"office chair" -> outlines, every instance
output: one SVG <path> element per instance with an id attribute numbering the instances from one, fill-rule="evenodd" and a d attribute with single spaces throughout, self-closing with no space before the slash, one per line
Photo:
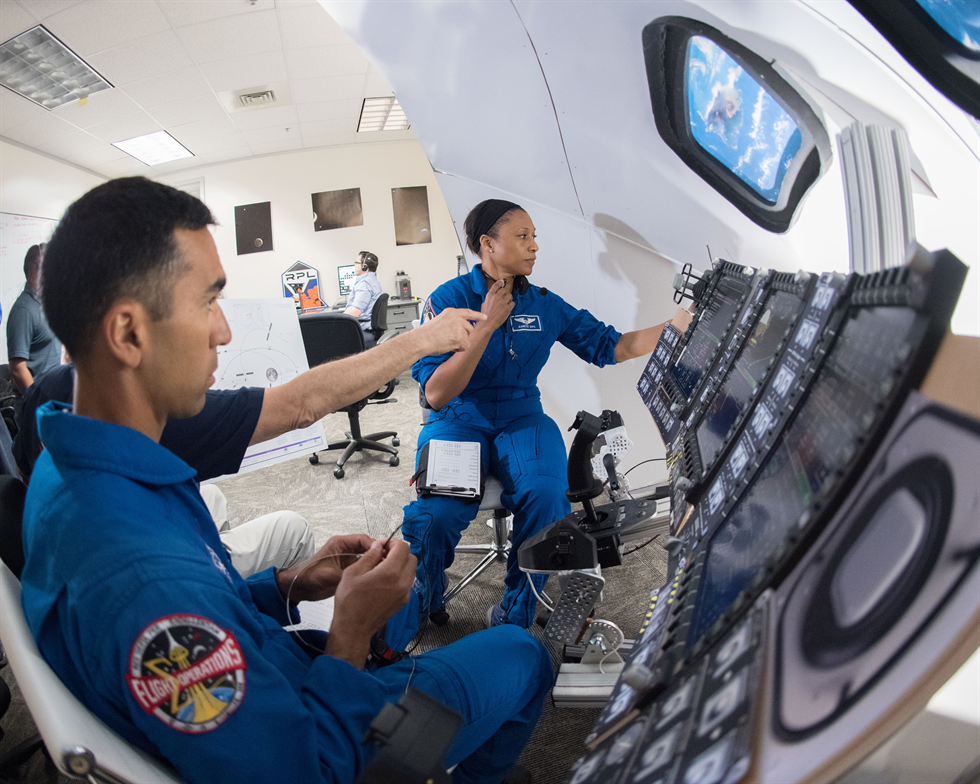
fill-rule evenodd
<path id="1" fill-rule="evenodd" d="M 81 778 L 93 784 L 181 784 L 180 779 L 165 764 L 126 742 L 77 700 L 48 666 L 37 648 L 22 611 L 20 600 L 21 584 L 5 564 L 0 564 L 0 638 L 4 643 L 11 667 L 52 760 L 62 773 L 73 778 Z"/>
<path id="2" fill-rule="evenodd" d="M 21 531 L 26 486 L 16 477 L 0 476 L 0 589 L 0 637 L 11 668 L 40 734 L 21 743 L 0 760 L 0 779 L 16 774 L 20 766 L 38 749 L 44 747 L 60 772 L 72 778 L 82 778 L 93 784 L 181 784 L 179 778 L 163 763 L 125 741 L 79 702 L 49 667 L 38 650 L 23 613 L 20 600 L 21 588 L 19 577 L 24 564 Z"/>
<path id="3" fill-rule="evenodd" d="M 326 362 L 365 351 L 364 334 L 357 320 L 346 314 L 327 311 L 302 314 L 299 318 L 301 330 L 310 368 Z M 323 451 L 343 450 L 334 470 L 334 476 L 339 479 L 345 475 L 344 465 L 355 451 L 370 450 L 389 453 L 389 465 L 396 466 L 400 463 L 396 447 L 400 444 L 395 431 L 384 431 L 362 436 L 358 413 L 370 403 L 387 403 L 396 401 L 390 398 L 397 379 L 388 382 L 386 387 L 353 404 L 340 409 L 348 414 L 350 430 L 346 432 L 346 439 L 329 443 Z M 319 461 L 319 452 L 314 452 L 309 459 L 311 464 L 316 465 Z M 392 447 L 379 442 L 386 438 L 392 438 Z"/>
<path id="4" fill-rule="evenodd" d="M 372 309 L 369 329 L 367 331 L 371 334 L 371 339 L 366 341 L 366 348 L 371 348 L 379 342 L 382 336 L 387 330 L 387 314 L 388 310 L 387 306 L 389 298 L 388 294 L 382 293 L 376 301 Z"/>
<path id="5" fill-rule="evenodd" d="M 19 404 L 21 397 L 14 386 L 8 363 L 2 363 L 0 367 L 0 415 L 12 439 L 16 436 L 18 428 Z"/>

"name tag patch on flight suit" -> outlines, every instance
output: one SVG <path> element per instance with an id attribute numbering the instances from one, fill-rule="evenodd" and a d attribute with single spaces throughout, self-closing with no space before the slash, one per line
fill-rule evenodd
<path id="1" fill-rule="evenodd" d="M 171 615 L 159 619 L 142 631 L 133 646 L 126 680 L 134 697 L 144 710 L 175 729 L 190 733 L 200 733 L 212 730 L 225 721 L 240 705 L 244 696 L 246 662 L 235 637 L 205 618 L 192 615 Z"/>
<path id="2" fill-rule="evenodd" d="M 541 324 L 541 320 L 539 315 L 525 314 L 515 315 L 510 316 L 510 324 L 512 332 L 527 331 L 542 331 Z"/>

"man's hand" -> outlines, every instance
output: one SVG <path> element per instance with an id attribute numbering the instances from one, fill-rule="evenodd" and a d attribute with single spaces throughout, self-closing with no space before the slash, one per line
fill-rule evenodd
<path id="1" fill-rule="evenodd" d="M 295 566 L 277 571 L 277 583 L 284 598 L 288 595 L 291 602 L 316 601 L 328 598 L 334 595 L 344 570 L 358 560 L 358 556 L 366 552 L 375 540 L 364 534 L 355 534 L 331 537 L 313 557 Z"/>
<path id="2" fill-rule="evenodd" d="M 487 316 L 472 310 L 464 309 L 446 308 L 440 313 L 420 326 L 418 330 L 423 332 L 429 344 L 427 354 L 434 355 L 466 350 L 469 346 L 470 336 L 473 330 L 473 322 L 485 321 Z"/>
<path id="3" fill-rule="evenodd" d="M 371 638 L 410 598 L 415 573 L 416 561 L 406 541 L 393 540 L 375 540 L 358 560 L 344 569 L 335 594 L 334 614 L 325 653 L 343 659 L 362 669 L 369 651 Z"/>
<path id="4" fill-rule="evenodd" d="M 487 315 L 488 327 L 493 331 L 500 327 L 504 323 L 514 307 L 513 293 L 506 289 L 505 281 L 501 280 L 491 286 L 481 308 L 482 312 Z"/>

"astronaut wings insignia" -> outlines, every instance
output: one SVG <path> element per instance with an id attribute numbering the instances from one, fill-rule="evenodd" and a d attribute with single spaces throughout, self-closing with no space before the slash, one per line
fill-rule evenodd
<path id="1" fill-rule="evenodd" d="M 524 331 L 542 331 L 540 315 L 523 314 L 521 315 L 514 315 L 510 316 L 510 322 L 511 330 L 515 332 Z"/>

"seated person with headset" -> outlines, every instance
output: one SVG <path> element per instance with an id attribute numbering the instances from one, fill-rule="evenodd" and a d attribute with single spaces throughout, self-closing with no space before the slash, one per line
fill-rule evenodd
<path id="1" fill-rule="evenodd" d="M 306 398 L 277 392 L 275 388 L 241 388 L 237 390 L 208 390 L 203 410 L 193 418 L 168 420 L 160 440 L 161 444 L 194 468 L 198 482 L 238 471 L 248 446 L 288 432 L 292 419 L 276 408 L 279 397 L 294 406 L 316 408 L 315 386 L 306 390 Z M 226 499 L 216 484 L 201 485 L 201 493 L 219 531 L 221 541 L 237 571 L 244 578 L 271 567 L 286 568 L 311 557 L 316 549 L 313 535 L 306 520 L 295 512 L 283 510 L 265 515 L 233 528 L 228 524 Z M 22 478 L 28 484 L 36 461 L 43 448 L 37 432 L 36 410 L 52 399 L 69 405 L 73 400 L 74 365 L 59 365 L 38 376 L 25 397 L 13 446 L 13 454 Z M 297 418 L 302 414 L 297 408 L 292 414 Z"/>
<path id="2" fill-rule="evenodd" d="M 414 560 L 405 541 L 356 535 L 332 537 L 309 562 L 285 570 L 268 569 L 244 581 L 233 569 L 193 480 L 195 471 L 157 443 L 169 418 L 191 417 L 202 410 L 217 364 L 217 347 L 230 341 L 229 326 L 216 300 L 226 280 L 208 227 L 214 220 L 205 204 L 185 193 L 141 177 L 102 183 L 69 207 L 50 241 L 43 271 L 42 305 L 77 365 L 73 410 L 53 401 L 37 411 L 39 434 L 45 446 L 32 474 L 24 512 L 22 594 L 25 616 L 43 657 L 72 692 L 129 743 L 171 761 L 186 784 L 252 781 L 354 782 L 376 753 L 364 740 L 366 731 L 383 706 L 416 688 L 460 714 L 463 725 L 443 759 L 457 781 L 499 784 L 529 738 L 552 678 L 551 656 L 534 637 L 513 626 L 473 634 L 456 643 L 366 673 L 371 638 L 386 624 L 409 636 L 418 613 Z M 300 377 L 338 408 L 361 398 L 426 354 L 466 349 L 478 312 L 448 309 L 431 322 L 368 353 L 326 364 Z M 335 597 L 334 619 L 323 650 L 309 653 L 281 628 L 287 622 L 286 601 Z M 264 393 L 296 394 L 289 383 Z M 293 425 L 312 423 L 314 408 Z"/>
<path id="3" fill-rule="evenodd" d="M 365 347 L 370 348 L 376 344 L 376 339 L 370 331 L 372 314 L 374 306 L 382 292 L 380 283 L 377 278 L 378 258 L 375 254 L 368 251 L 360 251 L 354 270 L 354 279 L 344 312 L 358 319 L 364 332 Z"/>

